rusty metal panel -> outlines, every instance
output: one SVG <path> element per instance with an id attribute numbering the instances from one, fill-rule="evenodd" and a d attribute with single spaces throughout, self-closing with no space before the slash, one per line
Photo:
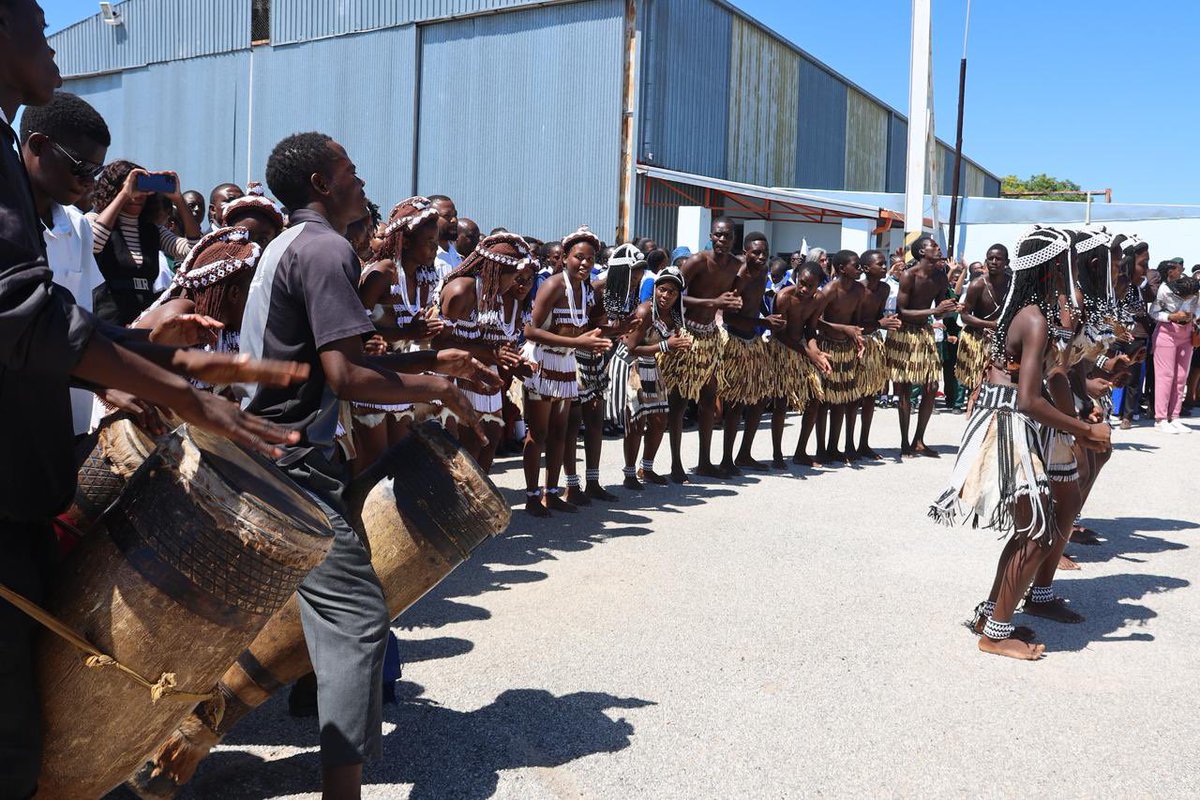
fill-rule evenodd
<path id="1" fill-rule="evenodd" d="M 847 101 L 847 84 L 809 59 L 802 57 L 799 61 L 799 90 L 798 133 L 796 143 L 796 188 L 843 189 L 845 184 Z"/>
<path id="2" fill-rule="evenodd" d="M 129 0 L 114 6 L 121 19 L 121 25 L 106 25 L 98 13 L 48 37 L 56 52 L 56 62 L 64 78 L 83 76 L 140 67 L 150 64 L 250 48 L 251 0 Z"/>
<path id="3" fill-rule="evenodd" d="M 886 190 L 887 176 L 889 111 L 851 86 L 847 94 L 846 171 L 846 190 L 879 192 Z"/>
<path id="4" fill-rule="evenodd" d="M 639 160 L 645 163 L 685 172 L 720 178 L 726 177 L 727 116 L 729 106 L 730 68 L 729 55 L 733 14 L 709 0 L 646 0 L 641 49 L 643 54 L 639 98 Z"/>
<path id="5" fill-rule="evenodd" d="M 732 25 L 730 60 L 727 179 L 767 186 L 790 186 L 794 178 L 798 111 L 799 58 L 792 49 L 749 21 L 737 16 Z"/>

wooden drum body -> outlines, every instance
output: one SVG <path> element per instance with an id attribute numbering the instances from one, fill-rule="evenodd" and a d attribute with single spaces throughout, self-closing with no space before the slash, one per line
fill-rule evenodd
<path id="1" fill-rule="evenodd" d="M 327 517 L 277 469 L 254 458 L 226 440 L 183 426 L 167 436 L 132 475 L 119 499 L 63 564 L 46 609 L 114 659 L 166 691 L 153 702 L 150 691 L 113 665 L 87 665 L 73 645 L 47 632 L 40 637 L 36 654 L 44 723 L 44 757 L 38 798 L 97 798 L 119 785 L 195 706 L 170 692 L 208 693 L 237 656 L 288 599 L 304 576 L 323 560 L 333 539 Z"/>
<path id="2" fill-rule="evenodd" d="M 506 530 L 512 514 L 506 502 L 472 458 L 435 422 L 421 423 L 352 484 L 346 495 L 353 525 L 366 533 L 374 568 L 380 581 L 392 620 L 396 618 L 464 561 L 485 540 Z M 220 680 L 226 710 L 218 723 L 213 702 L 201 703 L 182 723 L 179 730 L 158 749 L 128 785 L 143 797 L 171 797 L 190 779 L 199 763 L 239 719 L 267 700 L 273 692 L 309 673 L 312 669 L 303 636 L 298 603 L 294 596 L 274 617 Z M 370 487 L 364 500 L 354 496 Z"/>

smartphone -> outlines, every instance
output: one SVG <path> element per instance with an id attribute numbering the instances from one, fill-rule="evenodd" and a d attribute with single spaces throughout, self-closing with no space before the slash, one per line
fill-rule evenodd
<path id="1" fill-rule="evenodd" d="M 141 192 L 154 192 L 168 194 L 173 194 L 177 191 L 176 178 L 170 175 L 158 174 L 150 174 L 138 175 L 135 182 L 135 188 Z"/>

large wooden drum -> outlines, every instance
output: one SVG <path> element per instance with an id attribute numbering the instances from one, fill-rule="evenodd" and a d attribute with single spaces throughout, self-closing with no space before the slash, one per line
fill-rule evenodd
<path id="1" fill-rule="evenodd" d="M 44 754 L 38 798 L 96 798 L 123 782 L 196 704 L 172 692 L 209 694 L 223 673 L 293 593 L 306 574 L 324 559 L 333 538 L 327 517 L 282 472 L 226 440 L 182 426 L 164 438 L 132 475 L 119 498 L 62 565 L 46 609 L 112 658 L 158 686 L 159 697 L 115 666 L 86 662 L 72 645 L 47 631 L 40 637 L 36 654 L 44 723 Z"/>
<path id="2" fill-rule="evenodd" d="M 393 620 L 449 574 L 485 540 L 506 530 L 511 516 L 509 506 L 474 460 L 435 422 L 416 424 L 411 435 L 386 453 L 376 465 L 360 476 L 347 494 L 352 524 L 358 516 L 367 535 L 373 563 Z M 223 719 L 217 721 L 214 702 L 201 703 L 179 728 L 153 755 L 128 785 L 142 797 L 170 798 L 190 779 L 199 763 L 239 719 L 267 700 L 273 692 L 311 672 L 296 599 L 291 598 L 220 680 L 225 702 Z M 366 497 L 355 500 L 355 486 L 369 486 L 375 482 Z"/>

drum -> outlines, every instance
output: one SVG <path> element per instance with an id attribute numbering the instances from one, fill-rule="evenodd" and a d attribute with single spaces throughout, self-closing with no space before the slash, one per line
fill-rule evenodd
<path id="1" fill-rule="evenodd" d="M 97 441 L 79 469 L 75 494 L 70 507 L 56 519 L 55 530 L 62 554 L 66 555 L 78 545 L 81 535 L 86 533 L 101 515 L 118 497 L 132 475 L 154 449 L 155 443 L 149 435 L 135 425 L 127 416 L 109 417 L 97 433 Z"/>
<path id="2" fill-rule="evenodd" d="M 437 423 L 429 421 L 413 426 L 412 433 L 360 476 L 347 491 L 348 515 L 357 530 L 365 530 L 373 563 L 393 620 L 434 587 L 490 536 L 505 531 L 512 515 L 506 502 L 472 458 Z M 312 671 L 301 625 L 298 603 L 293 596 L 223 676 L 220 687 L 225 703 L 223 719 L 216 720 L 217 702 L 201 703 L 166 742 L 158 749 L 128 785 L 142 797 L 170 798 L 190 779 L 199 763 L 239 719 L 267 700 L 273 692 Z"/>
<path id="3" fill-rule="evenodd" d="M 323 560 L 332 542 L 332 529 L 322 511 L 274 466 L 245 452 L 230 441 L 184 426 L 167 435 L 131 476 L 119 498 L 59 569 L 46 609 L 112 659 L 156 685 L 153 692 L 113 664 L 82 658 L 77 648 L 45 631 L 38 642 L 36 656 L 44 726 L 44 754 L 38 798 L 96 798 L 122 783 L 193 709 L 196 701 L 172 693 L 209 694 L 223 673 L 289 598 L 305 575 Z"/>

